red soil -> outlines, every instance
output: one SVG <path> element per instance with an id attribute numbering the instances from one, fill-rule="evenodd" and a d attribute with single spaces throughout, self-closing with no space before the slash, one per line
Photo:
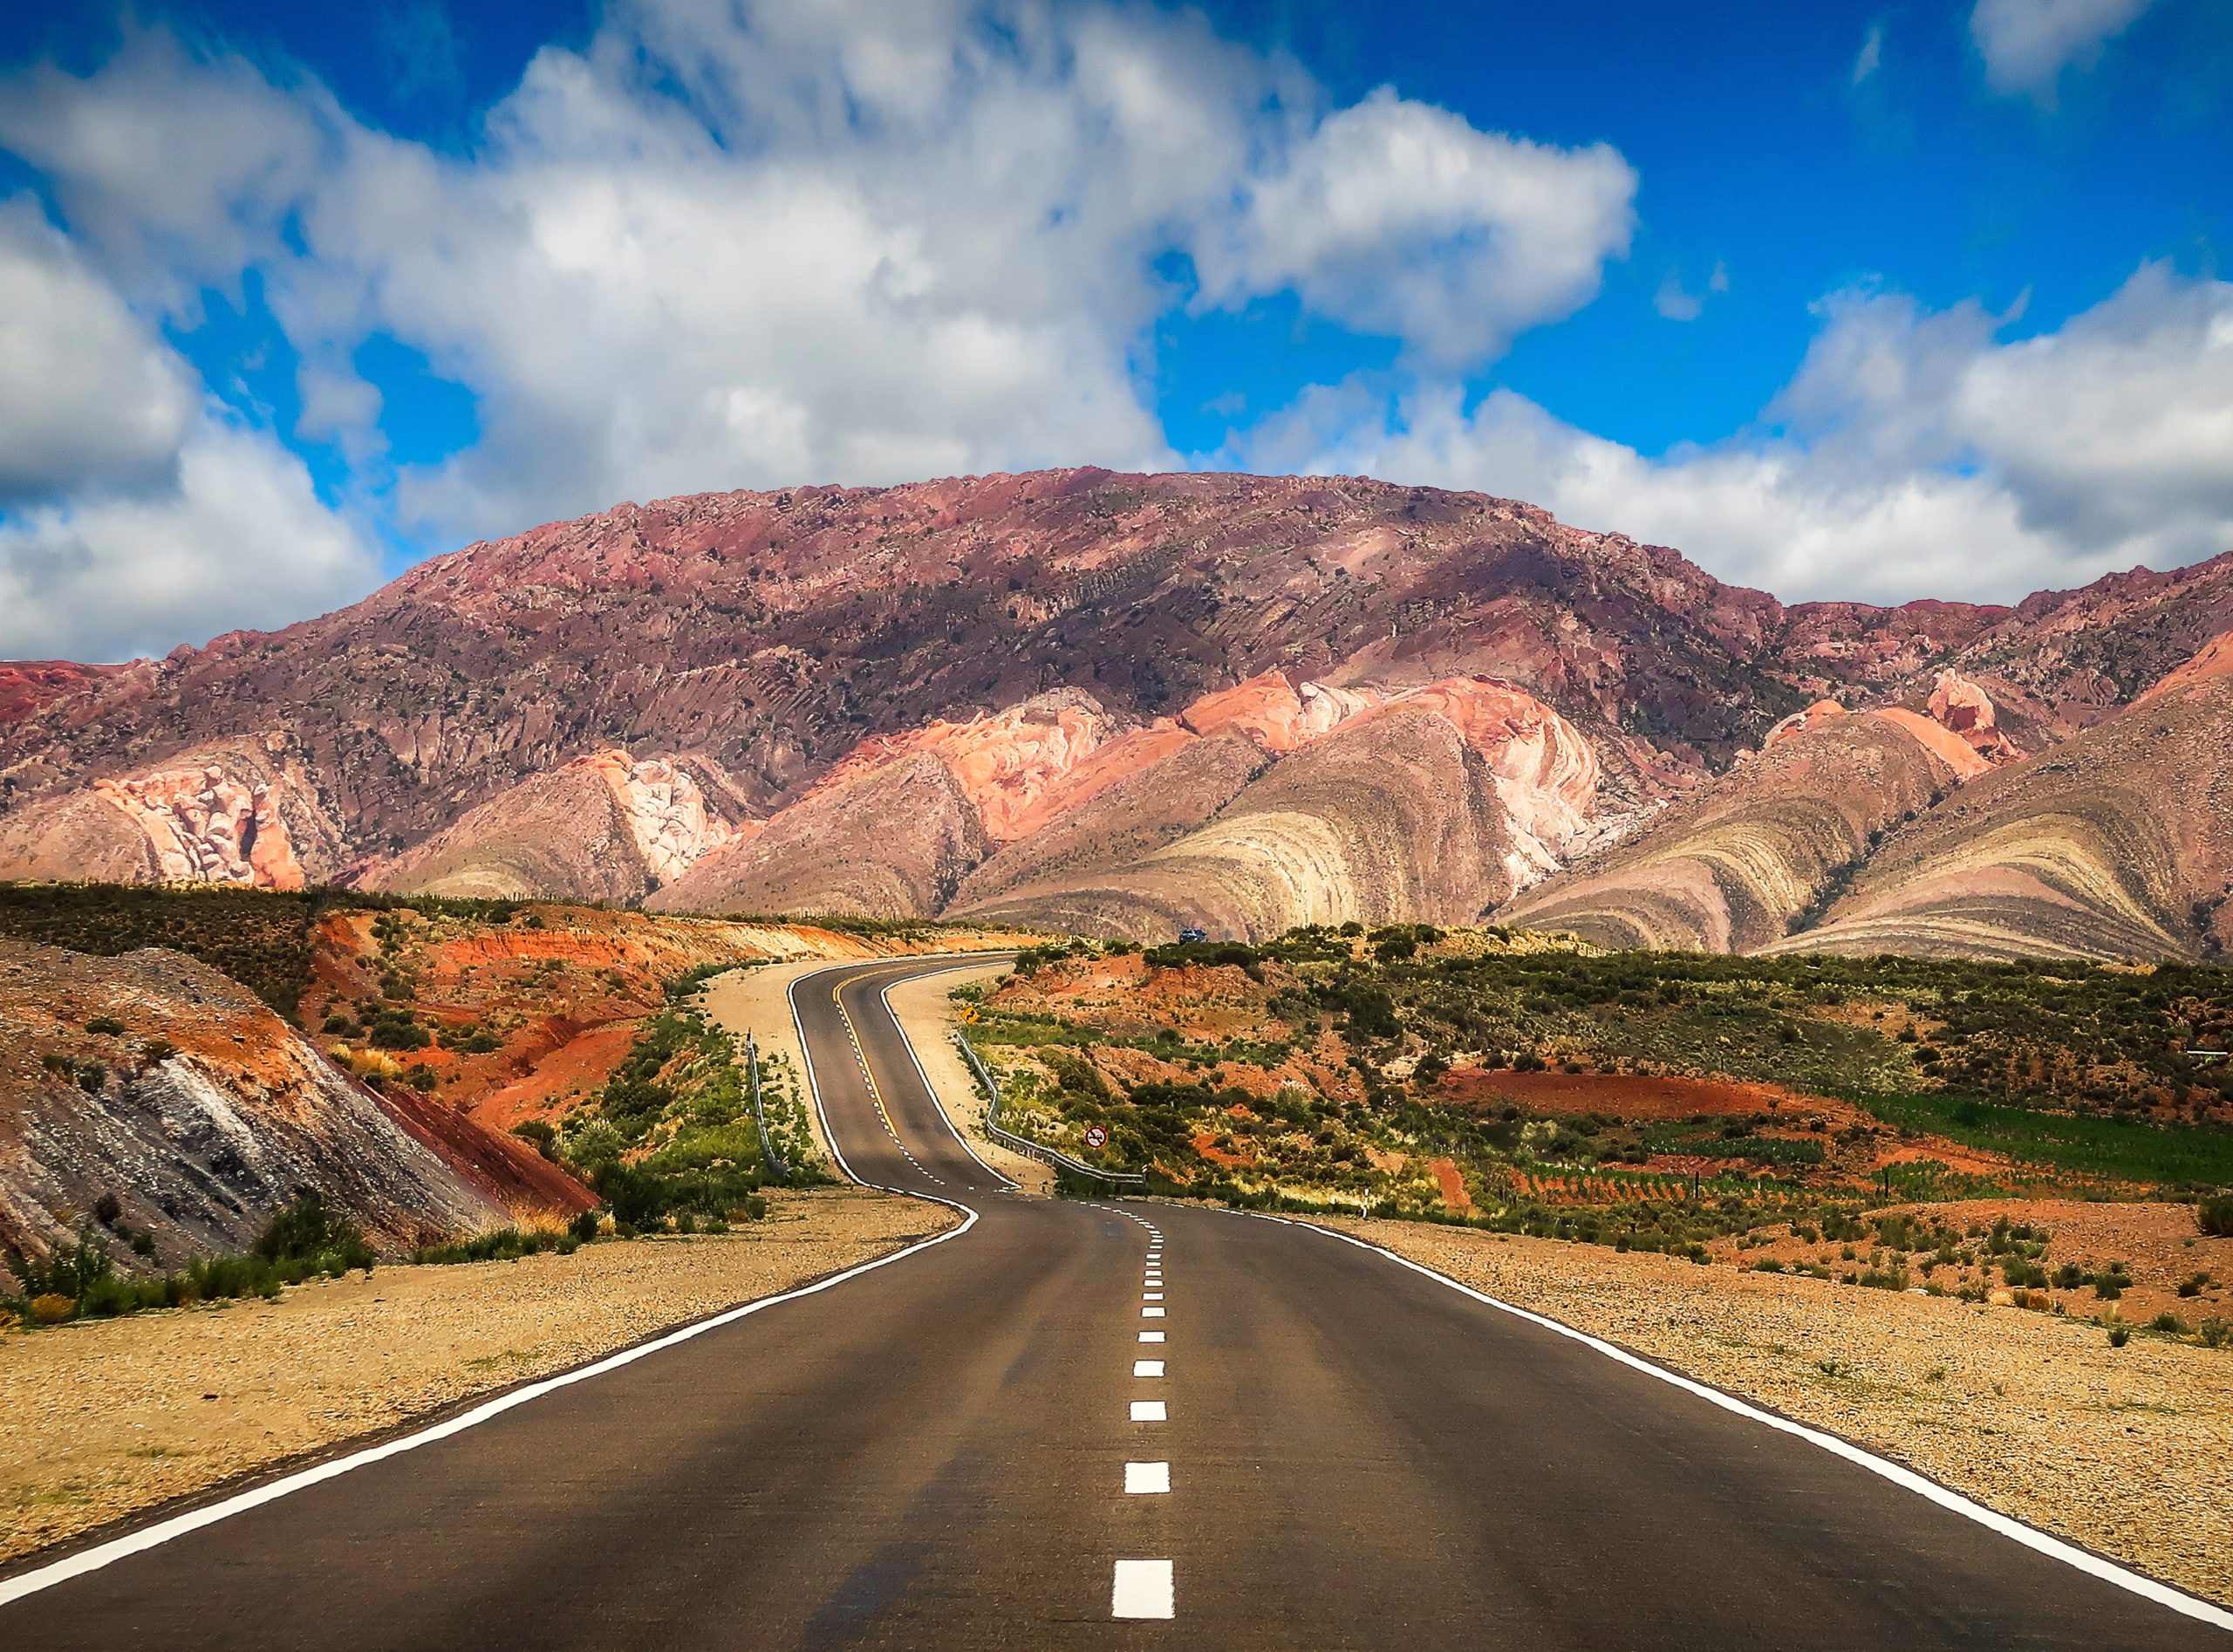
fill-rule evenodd
<path id="1" fill-rule="evenodd" d="M 483 1123 L 468 1117 L 447 1103 L 403 1085 L 391 1085 L 380 1102 L 385 1111 L 465 1178 L 477 1185 L 516 1214 L 570 1216 L 598 1204 L 596 1196 L 554 1164 L 516 1138 L 496 1135 Z"/>
<path id="2" fill-rule="evenodd" d="M 1469 1212 L 1473 1206 L 1458 1167 L 1451 1158 L 1439 1157 L 1431 1161 L 1429 1167 L 1437 1180 L 1445 1208 L 1455 1212 Z"/>
<path id="3" fill-rule="evenodd" d="M 1858 1115 L 1847 1104 L 1796 1094 L 1779 1086 L 1685 1077 L 1456 1069 L 1444 1076 L 1437 1089 L 1441 1098 L 1459 1102 L 1510 1102 L 1531 1111 L 1567 1116 L 1591 1113 L 1634 1121 L 1671 1121 L 1706 1115 L 1750 1115 L 1787 1106 L 1827 1116 Z"/>

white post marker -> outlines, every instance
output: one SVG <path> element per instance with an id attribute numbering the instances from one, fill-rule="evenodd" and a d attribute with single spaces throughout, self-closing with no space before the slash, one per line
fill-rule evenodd
<path id="1" fill-rule="evenodd" d="M 1125 1465 L 1125 1491 L 1128 1495 L 1167 1494 L 1171 1490 L 1170 1464 L 1166 1462 L 1128 1462 Z"/>
<path id="2" fill-rule="evenodd" d="M 1162 1401 L 1134 1401 L 1130 1403 L 1130 1419 L 1135 1423 L 1167 1422 L 1167 1403 Z"/>
<path id="3" fill-rule="evenodd" d="M 1173 1568 L 1171 1560 L 1136 1559 L 1115 1561 L 1112 1596 L 1112 1616 L 1118 1619 L 1171 1619 L 1175 1617 Z"/>
<path id="4" fill-rule="evenodd" d="M 1132 1375 L 1137 1378 L 1163 1378 L 1165 1373 L 1165 1362 L 1161 1360 L 1135 1360 Z"/>

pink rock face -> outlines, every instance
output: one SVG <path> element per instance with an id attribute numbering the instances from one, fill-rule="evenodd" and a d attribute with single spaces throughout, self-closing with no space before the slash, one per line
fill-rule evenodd
<path id="1" fill-rule="evenodd" d="M 1965 738 L 1940 723 L 1905 707 L 1883 707 L 1867 714 L 1895 725 L 1915 738 L 1953 769 L 1957 778 L 1966 781 L 1989 770 L 1993 766 L 1987 757 Z"/>
<path id="2" fill-rule="evenodd" d="M 921 729 L 865 741 L 830 770 L 813 788 L 816 795 L 922 752 L 932 752 L 943 761 L 980 818 L 987 837 L 996 844 L 1014 841 L 1048 819 L 1042 801 L 1076 768 L 1110 741 L 1115 732 L 1115 721 L 1090 696 L 1068 690 L 1035 697 L 1003 711 L 959 723 L 935 721 Z"/>
<path id="3" fill-rule="evenodd" d="M 671 884 L 705 854 L 733 840 L 739 830 L 709 810 L 703 792 L 687 771 L 665 758 L 634 762 L 625 751 L 605 750 L 577 761 L 598 774 L 610 789 L 654 885 Z"/>
<path id="4" fill-rule="evenodd" d="M 1780 741 L 1806 730 L 1828 719 L 1847 714 L 1844 707 L 1834 700 L 1824 699 L 1780 720 L 1772 727 L 1763 740 L 1761 750 L 1765 751 Z"/>
<path id="5" fill-rule="evenodd" d="M 1281 672 L 1271 671 L 1201 698 L 1181 713 L 1180 723 L 1198 734 L 1208 736 L 1229 728 L 1238 731 L 1267 754 L 1282 756 L 1381 703 L 1386 697 L 1370 690 L 1339 689 L 1308 681 L 1297 687 Z"/>
<path id="6" fill-rule="evenodd" d="M 1507 865 L 1521 886 L 1556 869 L 1595 805 L 1601 777 L 1600 761 L 1588 740 L 1554 709 L 1513 684 L 1492 677 L 1447 678 L 1394 699 L 1390 705 L 1431 708 L 1458 728 L 1468 744 L 1487 761 L 1513 836 L 1515 850 Z"/>
<path id="7" fill-rule="evenodd" d="M 1089 802 L 1129 777 L 1155 765 L 1195 741 L 1198 735 L 1168 720 L 1160 720 L 1147 727 L 1133 730 L 1101 746 L 1054 781 L 1033 801 L 1011 813 L 1007 823 L 1013 836 L 1006 841 L 1021 841 Z"/>
<path id="8" fill-rule="evenodd" d="M 1926 707 L 1931 719 L 1961 737 L 1990 762 L 2010 761 L 2025 755 L 1997 727 L 1997 707 L 1986 691 L 1977 683 L 1952 671 L 1940 671 Z"/>
<path id="9" fill-rule="evenodd" d="M 280 812 L 280 799 L 271 784 L 232 775 L 220 764 L 212 763 L 97 782 L 96 794 L 123 814 L 146 838 L 153 864 L 164 881 L 244 884 L 277 890 L 301 889 L 304 876 Z"/>

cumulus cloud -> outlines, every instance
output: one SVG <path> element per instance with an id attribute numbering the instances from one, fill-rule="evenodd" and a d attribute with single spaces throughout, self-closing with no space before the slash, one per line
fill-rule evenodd
<path id="1" fill-rule="evenodd" d="M 354 530 L 318 500 L 303 463 L 270 436 L 245 429 L 203 399 L 190 367 L 24 197 L 0 203 L 0 658 L 123 659 L 241 626 L 281 625 L 364 590 L 378 568 Z"/>
<path id="2" fill-rule="evenodd" d="M 1712 447 L 1680 447 L 1656 459 L 1571 427 L 1522 396 L 1499 390 L 1469 409 L 1455 386 L 1426 385 L 1391 401 L 1357 384 L 1318 388 L 1248 438 L 1252 462 L 1490 491 L 1538 502 L 1572 523 L 1678 547 L 1718 576 L 1771 589 L 1779 596 L 1899 601 L 1922 596 L 2011 599 L 2046 584 L 2074 584 L 2135 563 L 2169 567 L 2233 549 L 2233 282 L 2183 279 L 2164 266 L 2145 265 L 2110 299 L 2048 334 L 2003 342 L 2007 322 L 1970 304 L 1931 313 L 1902 294 L 1841 293 L 1822 305 L 1824 326 L 1796 377 L 1772 406 L 1769 433 Z"/>
<path id="3" fill-rule="evenodd" d="M 144 486 L 160 482 L 167 475 L 196 402 L 184 365 L 147 331 L 106 282 L 87 268 L 28 196 L 0 202 L 0 509 L 87 486 Z"/>
<path id="4" fill-rule="evenodd" d="M 228 629 L 279 626 L 364 592 L 378 566 L 352 531 L 318 500 L 302 462 L 266 436 L 246 431 L 215 414 L 204 414 L 188 433 L 174 455 L 174 484 L 145 493 L 98 495 L 0 518 L 0 658 L 57 657 L 105 661 L 164 652 L 181 640 L 201 641 Z"/>
<path id="5" fill-rule="evenodd" d="M 1435 366 L 1466 368 L 1500 355 L 1516 331 L 1570 314 L 1595 295 L 1605 262 L 1627 254 L 1634 223 L 1635 171 L 1608 145 L 1567 149 L 1477 130 L 1454 113 L 1403 99 L 1386 87 L 1327 119 L 1276 167 L 1248 186 L 1246 208 L 1226 234 L 1198 249 L 1206 299 L 1229 301 L 1293 288 L 1315 310 L 1358 331 L 1400 338 L 1418 358 Z"/>
<path id="6" fill-rule="evenodd" d="M 45 70 L 0 100 L 0 137 L 51 177 L 67 215 L 133 290 L 167 303 L 163 270 L 254 268 L 301 359 L 305 432 L 374 467 L 379 399 L 352 365 L 365 338 L 392 335 L 473 393 L 480 439 L 467 451 L 385 480 L 406 529 L 440 536 L 498 533 L 633 496 L 817 480 L 869 482 L 1055 463 L 1171 464 L 1144 373 L 1153 321 L 1191 297 L 1167 272 L 1191 263 L 1203 304 L 1230 304 L 1285 290 L 1339 324 L 1396 337 L 1417 360 L 1458 367 L 1499 352 L 1515 331 L 1581 305 L 1628 242 L 1635 176 L 1609 147 L 1564 150 L 1488 132 L 1385 91 L 1341 110 L 1293 63 L 1219 39 L 1198 14 L 1011 0 L 637 0 L 611 7 L 584 48 L 545 47 L 461 158 L 398 140 L 353 120 L 322 89 L 142 33 L 89 80 Z M 167 144 L 181 147 L 175 193 L 149 199 Z"/>
<path id="7" fill-rule="evenodd" d="M 1988 86 L 2003 95 L 2027 95 L 2044 106 L 2051 106 L 2064 69 L 2092 67 L 2106 42 L 2127 28 L 2148 10 L 2153 0 L 1977 0 L 1970 17 L 1970 35 L 1983 58 Z"/>

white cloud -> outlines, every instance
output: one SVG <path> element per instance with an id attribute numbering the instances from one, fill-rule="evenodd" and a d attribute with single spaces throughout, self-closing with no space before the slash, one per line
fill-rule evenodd
<path id="1" fill-rule="evenodd" d="M 165 479 L 196 404 L 188 373 L 172 352 L 152 337 L 108 284 L 84 265 L 66 240 L 48 225 L 34 200 L 24 196 L 0 202 L 0 507 L 47 497 L 77 487 L 150 486 Z"/>
<path id="2" fill-rule="evenodd" d="M 1628 240 L 1635 176 L 1610 148 L 1556 149 L 1491 133 L 1383 92 L 1342 111 L 1292 62 L 1219 40 L 1198 14 L 1018 0 L 638 0 L 613 5 L 585 48 L 543 50 L 461 159 L 357 124 L 324 92 L 142 32 L 89 81 L 44 71 L 0 96 L 0 138 L 51 175 L 71 220 L 150 301 L 181 304 L 165 272 L 260 267 L 267 298 L 304 360 L 304 431 L 373 466 L 378 400 L 350 365 L 365 337 L 390 332 L 475 394 L 480 439 L 469 450 L 393 479 L 404 524 L 440 536 L 499 533 L 631 497 L 825 479 L 864 483 L 1055 463 L 1173 463 L 1141 373 L 1153 320 L 1186 298 L 1157 272 L 1165 254 L 1191 256 L 1210 304 L 1294 288 L 1308 307 L 1342 324 L 1395 335 L 1417 359 L 1452 365 L 1494 355 L 1515 331 L 1583 304 Z M 155 200 L 156 158 L 176 145 L 178 185 Z"/>
<path id="3" fill-rule="evenodd" d="M 1826 324 L 1797 376 L 1772 408 L 1779 431 L 1711 447 L 1682 447 L 1656 460 L 1562 422 L 1527 399 L 1499 390 L 1469 411 L 1455 387 L 1426 386 L 1392 404 L 1359 385 L 1319 388 L 1248 437 L 1245 456 L 1260 464 L 1484 490 L 1532 501 L 1578 525 L 1677 547 L 1719 577 L 1765 587 L 1781 597 L 1900 601 L 1922 596 L 2010 600 L 2046 584 L 2075 584 L 2135 563 L 2172 567 L 2233 548 L 2233 282 L 2192 280 L 2150 264 L 2110 298 L 2049 335 L 1997 343 L 2004 323 L 1972 304 L 1932 314 L 1900 294 L 1840 294 L 1821 307 Z"/>
<path id="4" fill-rule="evenodd" d="M 1849 84 L 1857 88 L 1875 75 L 1881 66 L 1884 31 L 1881 21 L 1870 24 L 1850 71 Z"/>
<path id="5" fill-rule="evenodd" d="M 1357 331 L 1400 338 L 1418 359 L 1440 367 L 1467 368 L 1500 355 L 1516 331 L 1570 314 L 1596 295 L 1605 262 L 1626 255 L 1634 225 L 1635 171 L 1608 145 L 1571 150 L 1477 130 L 1451 113 L 1403 99 L 1384 86 L 1357 105 L 1333 114 L 1248 189 L 1246 211 L 1198 251 L 1207 300 L 1229 303 L 1292 287 L 1311 308 Z"/>
<path id="6" fill-rule="evenodd" d="M 270 437 L 241 427 L 198 393 L 191 368 L 24 197 L 0 203 L 0 658 L 120 659 L 242 626 L 281 625 L 365 590 L 378 569 L 352 529 L 318 500 L 304 465 Z"/>
<path id="7" fill-rule="evenodd" d="M 2044 106 L 2052 106 L 2061 74 L 2066 67 L 2091 68 L 2107 41 L 2127 28 L 2148 9 L 2152 0 L 1978 0 L 1970 17 L 1970 34 L 1983 58 L 1988 86 L 2003 95 L 2027 95 Z"/>
<path id="8" fill-rule="evenodd" d="M 1663 318 L 1682 322 L 1696 320 L 1704 312 L 1705 295 L 1691 293 L 1685 289 L 1679 269 L 1670 267 L 1654 297 L 1654 309 Z M 1718 294 L 1729 290 L 1729 277 L 1725 263 L 1717 261 L 1704 289 L 1707 293 Z"/>
<path id="9" fill-rule="evenodd" d="M 105 661 L 164 652 L 181 640 L 201 641 L 227 629 L 278 626 L 364 592 L 378 569 L 352 532 L 318 501 L 302 463 L 270 440 L 212 414 L 201 418 L 175 454 L 175 484 L 142 495 L 101 495 L 27 511 L 0 523 L 0 658 L 55 657 Z"/>

